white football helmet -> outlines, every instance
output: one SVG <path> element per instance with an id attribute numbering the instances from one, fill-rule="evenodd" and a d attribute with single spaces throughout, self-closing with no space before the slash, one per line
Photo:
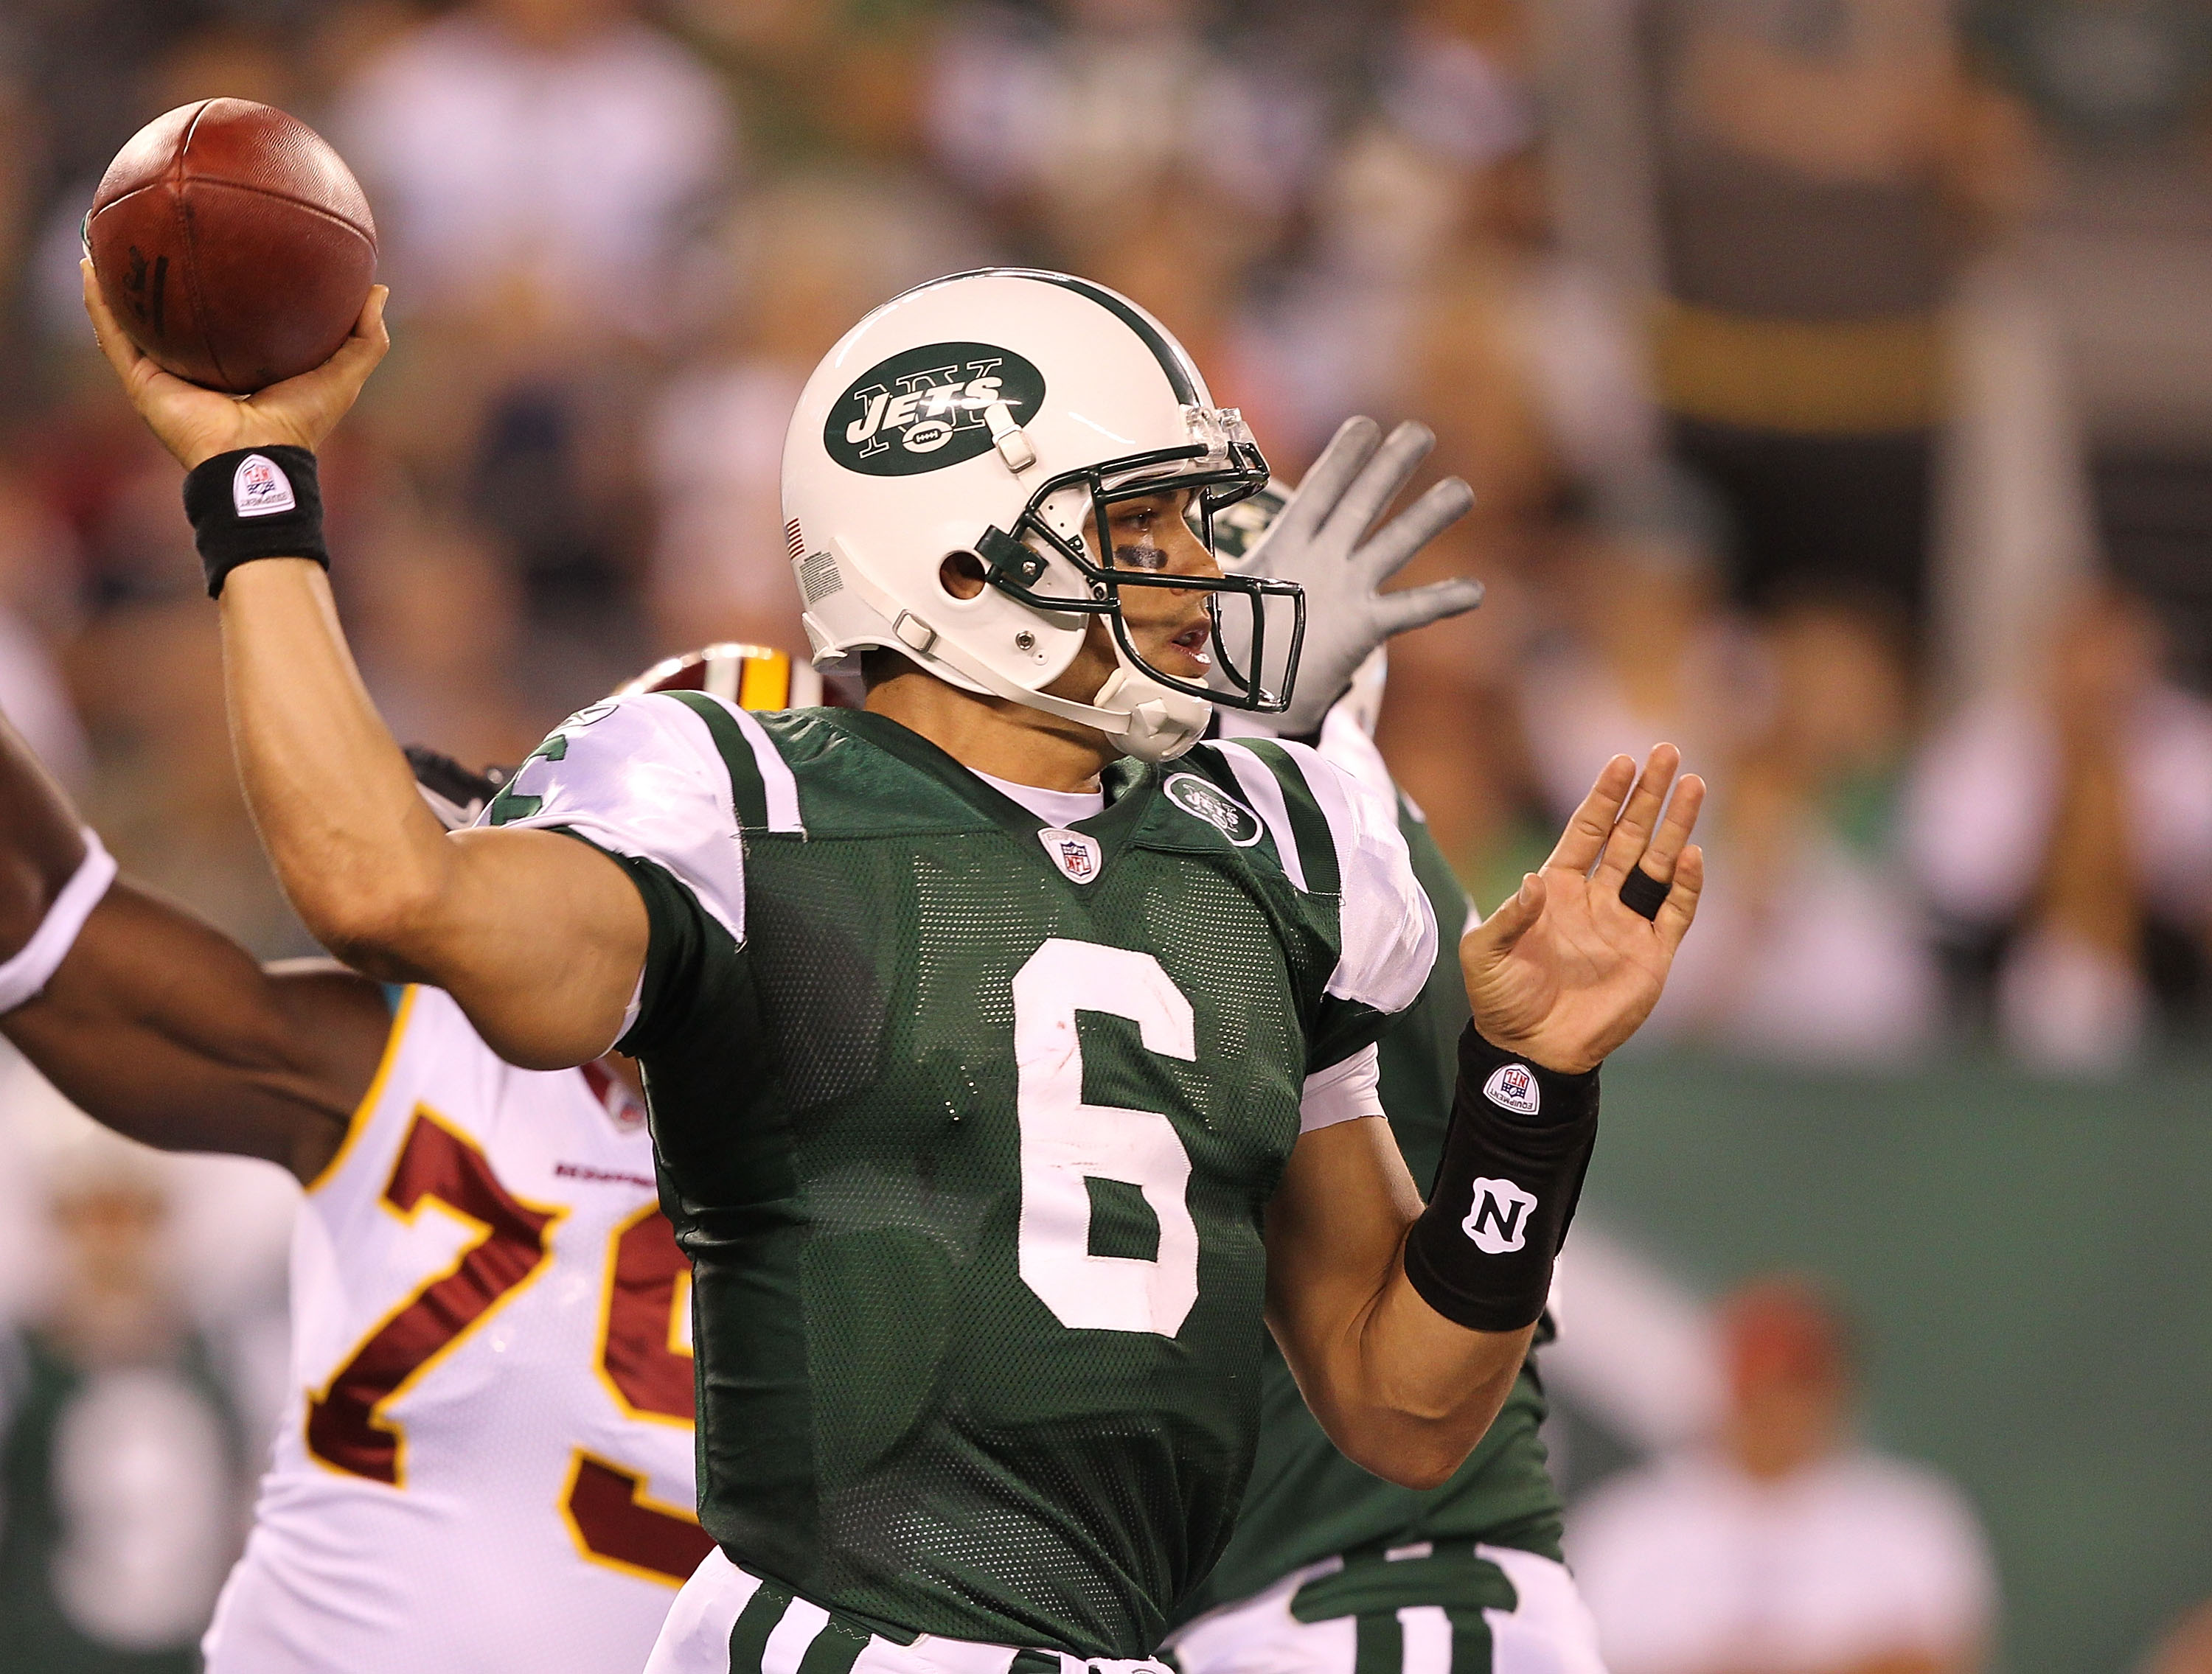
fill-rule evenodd
<path id="1" fill-rule="evenodd" d="M 1303 597 L 1295 584 L 1256 576 L 1192 577 L 1115 565 L 1107 510 L 1113 502 L 1169 491 L 1193 489 L 1193 525 L 1210 547 L 1212 515 L 1265 486 L 1268 467 L 1237 411 L 1217 408 L 1186 353 L 1151 315 L 1109 289 L 1061 273 L 992 268 L 931 282 L 882 305 L 846 335 L 817 367 L 800 397 L 787 437 L 781 479 L 786 532 L 817 670 L 869 646 L 895 650 L 957 688 L 1011 700 L 1097 728 L 1127 752 L 1149 761 L 1172 759 L 1202 736 L 1213 704 L 1278 713 L 1288 701 L 1304 628 Z M 1121 618 L 1121 590 L 1133 585 L 1206 591 L 1215 624 L 1212 652 L 1226 690 L 1176 677 L 1145 661 Z M 1087 703 L 1044 694 L 1075 658 L 1093 616 L 1107 620 L 1120 665 Z M 943 585 L 943 560 L 963 552 L 976 558 L 988 585 L 965 600 Z M 1232 666 L 1219 629 L 1224 608 L 1249 613 L 1251 652 Z M 1273 596 L 1291 605 L 1290 640 L 1270 658 L 1264 601 Z M 1099 531 L 1103 561 L 1085 543 L 1086 519 Z"/>

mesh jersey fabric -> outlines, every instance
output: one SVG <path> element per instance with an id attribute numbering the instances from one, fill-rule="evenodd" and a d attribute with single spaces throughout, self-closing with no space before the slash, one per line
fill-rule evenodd
<path id="1" fill-rule="evenodd" d="M 1284 1361 L 1270 1343 L 1263 1356 L 1261 1440 L 1235 1533 L 1221 1561 L 1177 1611 L 1182 1620 L 1255 1596 L 1293 1572 L 1325 1558 L 1434 1542 L 1443 1545 L 1475 1541 L 1560 1560 L 1562 1505 L 1539 1432 L 1547 1408 L 1533 1360 L 1524 1366 L 1504 1407 L 1469 1459 L 1446 1484 L 1422 1493 L 1399 1488 L 1364 1471 L 1341 1456 L 1309 1411 Z M 1386 1113 L 1416 1182 L 1429 1182 L 1440 1161 L 1456 1075 L 1456 1044 L 1469 1013 L 1454 935 L 1441 936 L 1433 967 L 1416 1004 L 1393 1019 L 1380 1041 L 1382 1099 Z M 1423 821 L 1401 799 L 1401 824 L 1418 876 L 1441 925 L 1456 926 L 1468 919 L 1469 903 Z"/>
<path id="2" fill-rule="evenodd" d="M 1169 766 L 1109 767 L 1104 811 L 1071 828 L 1098 846 L 1079 877 L 1039 839 L 1043 824 L 918 736 L 877 714 L 820 710 L 747 716 L 700 694 L 664 694 L 587 710 L 541 750 L 487 818 L 571 831 L 624 864 L 647 901 L 652 935 L 638 1021 L 622 1045 L 645 1062 L 664 1203 L 694 1264 L 702 1521 L 733 1562 L 878 1629 L 1125 1659 L 1145 1656 L 1226 1542 L 1254 1444 L 1261 1380 L 1263 1209 L 1297 1136 L 1303 1079 L 1368 1046 L 1429 973 L 1435 928 L 1388 812 L 1310 751 L 1275 744 L 1205 746 Z M 718 758 L 726 785 L 708 798 L 698 761 Z"/>

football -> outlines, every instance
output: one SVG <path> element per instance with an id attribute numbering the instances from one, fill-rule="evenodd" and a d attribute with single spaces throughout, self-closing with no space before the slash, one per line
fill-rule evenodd
<path id="1" fill-rule="evenodd" d="M 140 349 L 165 369 L 201 385 L 233 394 L 246 394 L 319 366 L 349 335 L 374 279 L 376 230 L 363 191 L 337 152 L 306 124 L 282 111 L 246 100 L 217 97 L 173 109 L 147 124 L 121 149 L 100 183 L 84 226 L 84 243 L 106 302 Z"/>

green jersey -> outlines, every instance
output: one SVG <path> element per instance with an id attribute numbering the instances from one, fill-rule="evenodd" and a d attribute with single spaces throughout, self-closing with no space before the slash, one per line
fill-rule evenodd
<path id="1" fill-rule="evenodd" d="M 1262 1384 L 1263 1210 L 1300 1131 L 1368 1064 L 1387 1016 L 1411 1003 L 1432 965 L 1435 927 L 1388 805 L 1307 750 L 1273 743 L 1203 745 L 1174 764 L 1109 769 L 1103 811 L 1052 827 L 908 730 L 877 715 L 815 709 L 757 716 L 690 692 L 629 697 L 581 712 L 528 761 L 488 818 L 568 831 L 614 855 L 647 901 L 652 937 L 635 1021 L 620 1043 L 646 1064 L 663 1204 L 693 1265 L 702 1520 L 734 1562 L 865 1626 L 1113 1658 L 1143 1657 L 1226 1544 L 1254 1448 Z"/>
<path id="2" fill-rule="evenodd" d="M 1446 1484 L 1425 1493 L 1400 1489 L 1369 1474 L 1341 1456 L 1307 1409 L 1284 1362 L 1270 1346 L 1262 1371 L 1262 1433 L 1237 1527 L 1223 1560 L 1179 1612 L 1186 1618 L 1253 1596 L 1297 1569 L 1330 1556 L 1432 1543 L 1439 1547 L 1474 1540 L 1559 1559 L 1562 1506 L 1539 1434 L 1546 1404 L 1533 1367 L 1524 1367 L 1504 1408 L 1474 1453 Z M 1380 1041 L 1382 1101 L 1414 1179 L 1425 1186 L 1440 1161 L 1457 1073 L 1457 1041 L 1470 1014 L 1456 952 L 1456 933 L 1468 920 L 1471 906 L 1419 816 L 1400 798 L 1400 826 L 1441 930 L 1434 966 L 1416 1004 L 1393 1019 Z M 1333 719 L 1323 737 L 1323 753 L 1380 790 L 1388 777 L 1364 735 Z"/>

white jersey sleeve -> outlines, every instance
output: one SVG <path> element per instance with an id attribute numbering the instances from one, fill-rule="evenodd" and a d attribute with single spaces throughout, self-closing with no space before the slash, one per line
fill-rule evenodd
<path id="1" fill-rule="evenodd" d="M 563 828 L 611 852 L 653 863 L 669 873 L 740 944 L 744 940 L 744 877 L 741 824 L 733 773 L 758 777 L 770 763 L 787 786 L 790 775 L 750 716 L 709 694 L 638 694 L 592 705 L 570 717 L 528 758 L 483 815 L 483 823 L 498 828 Z"/>

